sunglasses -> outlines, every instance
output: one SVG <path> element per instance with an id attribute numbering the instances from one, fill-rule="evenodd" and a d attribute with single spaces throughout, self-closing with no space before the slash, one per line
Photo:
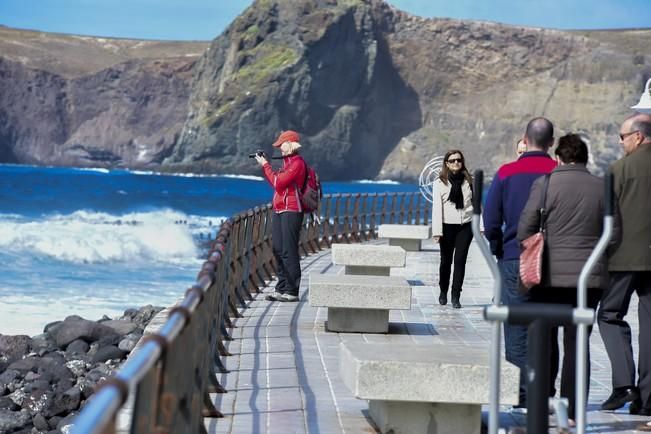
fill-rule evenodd
<path id="1" fill-rule="evenodd" d="M 629 136 L 638 132 L 640 130 L 636 130 L 634 131 L 622 134 L 619 134 L 620 140 L 622 140 L 622 141 Z"/>
<path id="2" fill-rule="evenodd" d="M 463 163 L 463 159 L 459 158 L 455 158 L 447 160 L 448 163 Z"/>

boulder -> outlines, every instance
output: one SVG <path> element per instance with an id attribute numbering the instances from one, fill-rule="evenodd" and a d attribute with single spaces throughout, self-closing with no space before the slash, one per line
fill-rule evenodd
<path id="1" fill-rule="evenodd" d="M 118 335 L 123 336 L 127 335 L 137 329 L 138 325 L 130 321 L 124 320 L 108 320 L 100 323 L 105 326 L 109 327 L 115 331 Z"/>
<path id="2" fill-rule="evenodd" d="M 57 350 L 56 342 L 46 333 L 44 333 L 39 335 L 32 337 L 32 351 L 40 356 L 42 356 L 46 354 Z"/>
<path id="3" fill-rule="evenodd" d="M 0 385 L 5 385 L 5 386 L 17 379 L 22 378 L 21 372 L 17 370 L 13 369 L 7 369 L 1 374 L 0 375 Z"/>
<path id="4" fill-rule="evenodd" d="M 37 430 L 41 431 L 46 432 L 50 430 L 47 420 L 42 414 L 38 413 L 36 414 L 35 414 L 32 420 L 32 423 Z"/>
<path id="5" fill-rule="evenodd" d="M 89 344 L 83 340 L 82 339 L 78 339 L 73 341 L 66 347 L 66 352 L 70 354 L 86 354 L 89 349 Z"/>
<path id="6" fill-rule="evenodd" d="M 18 411 L 20 410 L 20 406 L 15 403 L 9 396 L 4 396 L 0 397 L 0 409 L 4 409 L 14 411 Z"/>
<path id="7" fill-rule="evenodd" d="M 67 318 L 53 330 L 49 332 L 50 336 L 54 339 L 58 347 L 62 349 L 72 342 L 78 339 L 82 339 L 88 342 L 94 342 L 101 338 L 116 335 L 115 331 L 111 328 L 95 322 L 86 320 L 77 316 L 73 316 Z"/>
<path id="8" fill-rule="evenodd" d="M 24 427 L 31 424 L 32 418 L 29 413 L 25 410 L 17 411 L 12 411 L 5 409 L 0 409 L 0 433 L 8 433 Z"/>
<path id="9" fill-rule="evenodd" d="M 0 357 L 6 357 L 8 361 L 19 359 L 30 352 L 31 346 L 31 337 L 24 335 L 19 335 L 13 336 L 0 334 Z"/>
<path id="10" fill-rule="evenodd" d="M 60 397 L 61 402 L 65 409 L 69 412 L 78 409 L 81 402 L 81 398 L 82 396 L 80 388 L 76 386 L 69 389 L 63 393 Z"/>
<path id="11" fill-rule="evenodd" d="M 101 347 L 93 357 L 92 359 L 92 363 L 104 362 L 110 359 L 122 359 L 126 353 L 126 352 L 113 345 L 108 345 L 110 346 Z"/>

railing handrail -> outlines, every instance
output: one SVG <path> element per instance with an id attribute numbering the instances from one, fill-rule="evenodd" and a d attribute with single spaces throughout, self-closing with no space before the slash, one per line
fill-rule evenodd
<path id="1" fill-rule="evenodd" d="M 157 333 L 146 335 L 141 343 L 116 374 L 103 383 L 74 422 L 72 434 L 114 434 L 117 413 L 132 392 L 136 395 L 134 414 L 131 420 L 130 432 L 141 434 L 159 432 L 196 432 L 192 425 L 202 423 L 202 414 L 221 415 L 206 398 L 210 386 L 217 391 L 224 391 L 215 378 L 207 373 L 215 366 L 225 372 L 220 356 L 228 355 L 222 340 L 231 340 L 226 331 L 231 322 L 230 317 L 240 316 L 237 306 L 246 307 L 245 299 L 252 299 L 251 292 L 259 291 L 275 274 L 275 266 L 271 249 L 271 204 L 264 204 L 247 210 L 223 221 L 194 285 L 188 289 L 182 301 L 172 308 L 168 318 Z M 421 224 L 420 217 L 422 211 L 422 224 L 428 224 L 428 204 L 418 200 L 419 192 L 379 193 L 343 193 L 324 195 L 317 219 L 310 217 L 305 219 L 300 244 L 301 250 L 307 255 L 338 242 L 358 242 L 377 237 L 377 225 L 385 222 L 388 214 L 390 223 Z M 181 359 L 177 353 L 182 347 L 187 350 Z M 195 379 L 195 369 L 201 372 L 202 380 Z M 176 407 L 184 407 L 185 411 L 175 412 Z M 178 363 L 185 369 L 174 370 Z M 185 373 L 189 380 L 178 379 Z"/>

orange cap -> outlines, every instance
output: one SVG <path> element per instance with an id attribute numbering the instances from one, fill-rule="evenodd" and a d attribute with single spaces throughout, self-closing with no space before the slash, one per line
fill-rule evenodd
<path id="1" fill-rule="evenodd" d="M 288 142 L 299 142 L 300 140 L 300 135 L 296 132 L 291 130 L 287 130 L 282 132 L 272 146 L 275 147 L 280 147 L 283 143 Z"/>

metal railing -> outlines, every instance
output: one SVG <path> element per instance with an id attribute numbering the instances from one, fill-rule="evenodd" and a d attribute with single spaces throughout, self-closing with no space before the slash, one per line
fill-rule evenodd
<path id="1" fill-rule="evenodd" d="M 272 206 L 266 205 L 248 210 L 223 222 L 212 244 L 208 259 L 202 266 L 195 283 L 186 292 L 184 299 L 170 310 L 168 319 L 157 333 L 147 335 L 117 373 L 102 384 L 74 422 L 73 434 L 112 434 L 116 432 L 116 416 L 131 392 L 135 397 L 129 432 L 135 434 L 196 433 L 205 432 L 203 418 L 223 416 L 210 400 L 209 393 L 226 393 L 212 372 L 227 372 L 221 358 L 230 355 L 223 342 L 231 339 L 227 330 L 232 326 L 231 318 L 242 317 L 238 310 L 246 308 L 247 301 L 273 278 L 275 269 L 271 240 Z M 306 217 L 300 240 L 300 250 L 305 256 L 337 243 L 360 242 L 376 238 L 378 224 L 428 224 L 429 205 L 418 192 L 400 193 L 367 193 L 327 195 L 323 197 L 318 215 Z"/>

